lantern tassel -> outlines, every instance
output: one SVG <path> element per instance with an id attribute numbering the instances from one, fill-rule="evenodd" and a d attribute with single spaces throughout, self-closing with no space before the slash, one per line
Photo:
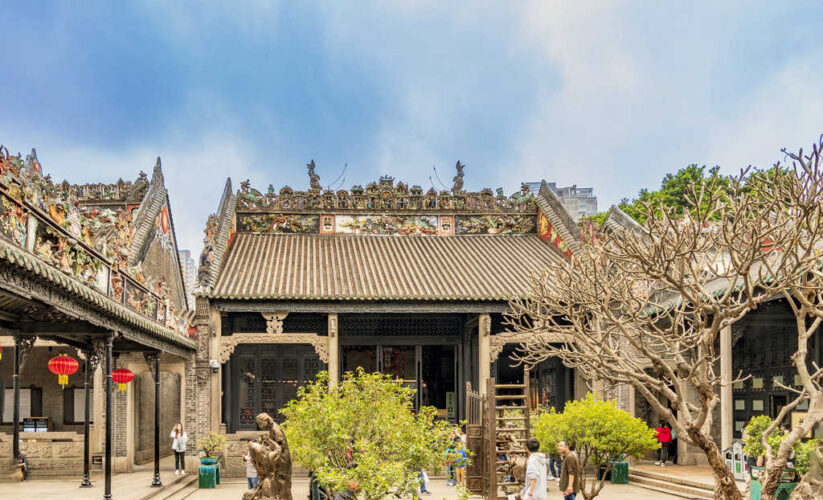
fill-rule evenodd
<path id="1" fill-rule="evenodd" d="M 126 384 L 124 383 L 119 383 L 118 386 L 119 390 L 123 392 L 126 390 Z"/>

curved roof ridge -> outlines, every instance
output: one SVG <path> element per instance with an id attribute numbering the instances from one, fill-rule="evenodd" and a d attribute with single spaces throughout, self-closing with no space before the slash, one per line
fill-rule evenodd
<path id="1" fill-rule="evenodd" d="M 580 249 L 580 242 L 582 238 L 582 234 L 577 224 L 567 211 L 558 197 L 548 186 L 545 180 L 542 180 L 540 188 L 536 197 L 537 205 L 546 217 L 557 230 L 561 236 L 573 253 L 577 253 Z"/>
<path id="2" fill-rule="evenodd" d="M 198 269 L 196 292 L 209 291 L 214 285 L 223 262 L 223 257 L 229 245 L 229 239 L 234 228 L 234 218 L 238 196 L 232 190 L 231 177 L 227 179 L 217 212 L 210 215 L 207 221 L 205 230 L 204 247 L 201 253 Z"/>

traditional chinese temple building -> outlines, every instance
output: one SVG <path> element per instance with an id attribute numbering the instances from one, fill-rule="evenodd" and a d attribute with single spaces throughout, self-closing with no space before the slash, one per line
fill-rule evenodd
<path id="1" fill-rule="evenodd" d="M 436 406 L 441 417 L 457 421 L 463 416 L 466 382 L 482 387 L 490 375 L 505 381 L 523 377 L 522 367 L 511 367 L 501 354 L 513 348 L 516 339 L 496 336 L 505 329 L 502 316 L 510 298 L 527 294 L 531 277 L 550 263 L 570 258 L 578 246 L 579 230 L 545 182 L 534 195 L 526 188 L 511 197 L 488 189 L 477 192 L 463 191 L 463 166 L 458 163 L 453 189 L 437 192 L 384 177 L 366 186 L 336 191 L 322 189 L 312 163 L 308 165 L 310 188 L 304 191 L 269 186 L 264 194 L 244 182 L 236 194 L 229 179 L 217 212 L 209 218 L 198 277 L 200 286 L 197 298 L 198 363 L 215 360 L 220 368 L 206 382 L 210 397 L 210 427 L 223 427 L 230 434 L 253 429 L 255 415 L 264 410 L 274 416 L 319 370 L 328 370 L 333 380 L 358 368 L 392 374 L 417 390 L 416 405 Z M 547 403 L 561 404 L 574 396 L 573 375 L 557 361 L 533 372 L 537 394 Z"/>
<path id="2" fill-rule="evenodd" d="M 193 403 L 186 412 L 186 388 L 193 392 L 195 343 L 187 319 L 188 302 L 179 263 L 169 200 L 159 159 L 150 179 L 141 172 L 136 181 L 86 185 L 56 184 L 44 174 L 34 151 L 25 160 L 0 148 L 0 345 L 3 355 L 0 364 L 0 451 L 9 459 L 19 450 L 28 456 L 32 476 L 57 475 L 83 475 L 87 485 L 89 469 L 131 470 L 135 463 L 149 462 L 159 453 L 154 436 L 159 428 L 165 436 L 177 421 L 195 422 Z M 134 378 L 121 390 L 103 391 L 112 372 L 115 382 Z M 162 394 L 163 405 L 156 405 Z"/>

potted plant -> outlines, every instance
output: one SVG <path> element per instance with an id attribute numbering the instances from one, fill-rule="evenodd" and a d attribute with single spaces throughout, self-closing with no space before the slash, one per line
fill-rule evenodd
<path id="1" fill-rule="evenodd" d="M 204 456 L 200 457 L 201 464 L 206 465 L 212 465 L 218 462 L 218 451 L 224 447 L 226 443 L 226 437 L 223 435 L 212 431 L 202 438 L 198 439 L 197 444 L 198 448 L 203 452 Z"/>

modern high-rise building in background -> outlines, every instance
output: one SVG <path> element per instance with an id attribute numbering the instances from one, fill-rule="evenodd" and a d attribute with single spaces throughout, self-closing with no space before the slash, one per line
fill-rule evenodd
<path id="1" fill-rule="evenodd" d="M 191 256 L 191 251 L 186 249 L 178 251 L 181 269 L 183 273 L 187 294 L 188 305 L 190 309 L 194 309 L 194 295 L 193 293 L 196 282 L 197 268 L 194 260 Z"/>
<path id="2" fill-rule="evenodd" d="M 575 185 L 564 187 L 557 187 L 556 183 L 552 182 L 546 184 L 558 197 L 570 215 L 575 221 L 579 221 L 583 217 L 593 216 L 598 212 L 597 197 L 593 195 L 593 188 L 580 188 Z M 540 187 L 541 182 L 527 182 L 531 192 L 536 193 Z"/>

